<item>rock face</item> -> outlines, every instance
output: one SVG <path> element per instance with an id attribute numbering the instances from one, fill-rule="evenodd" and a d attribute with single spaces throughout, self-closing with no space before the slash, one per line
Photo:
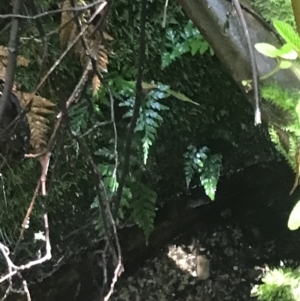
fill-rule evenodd
<path id="1" fill-rule="evenodd" d="M 293 204 L 293 199 L 289 198 L 290 185 L 293 181 L 293 173 L 287 174 L 285 167 L 281 170 L 280 165 L 274 165 L 274 172 L 260 168 L 252 168 L 250 172 L 243 172 L 220 184 L 220 193 L 225 190 L 222 196 L 209 204 L 192 209 L 187 206 L 185 212 L 182 208 L 179 213 L 170 216 L 165 212 L 160 212 L 153 232 L 146 247 L 144 235 L 136 227 L 124 228 L 119 231 L 120 242 L 122 249 L 125 271 L 118 280 L 111 300 L 117 301 L 132 300 L 166 300 L 170 301 L 193 300 L 249 300 L 252 284 L 258 281 L 266 265 L 277 265 L 281 262 L 292 267 L 299 258 L 300 250 L 299 236 L 287 230 L 284 212 L 290 212 L 284 206 Z M 38 268 L 49 267 L 48 272 L 42 271 L 32 273 L 41 276 L 30 288 L 32 293 L 32 300 L 56 301 L 83 300 L 89 301 L 100 300 L 98 295 L 102 288 L 103 274 L 103 259 L 102 254 L 105 244 L 95 238 L 87 226 L 76 232 L 60 245 L 64 253 L 60 254 L 54 243 L 53 261 L 47 265 Z M 107 280 L 112 279 L 114 268 L 108 270 Z M 59 262 L 55 270 L 52 262 Z M 240 194 L 235 195 L 238 186 Z M 111 262 L 106 258 L 107 265 Z"/>

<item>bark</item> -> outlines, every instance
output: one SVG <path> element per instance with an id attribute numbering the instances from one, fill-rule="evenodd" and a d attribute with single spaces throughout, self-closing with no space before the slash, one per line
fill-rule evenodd
<path id="1" fill-rule="evenodd" d="M 217 57 L 226 68 L 233 78 L 245 93 L 245 90 L 241 83 L 242 80 L 251 79 L 251 64 L 245 37 L 236 13 L 232 9 L 231 1 L 227 0 L 177 0 L 184 10 L 186 14 L 193 22 L 214 50 Z M 276 46 L 280 46 L 280 42 L 273 32 L 264 24 L 263 19 L 250 13 L 248 9 L 243 9 L 244 14 L 248 28 L 252 43 L 266 42 Z M 290 69 L 279 71 L 276 75 L 265 81 L 260 81 L 260 85 L 263 85 L 275 79 L 282 88 L 294 88 L 299 89 L 300 84 L 299 81 L 299 68 L 294 67 Z M 261 105 L 262 109 L 262 118 L 266 121 L 278 126 L 285 125 L 290 118 L 289 113 L 280 110 L 268 102 L 264 101 Z M 267 74 L 277 65 L 275 60 L 264 56 L 255 51 L 255 57 L 257 64 L 259 76 Z M 245 94 L 254 107 L 253 92 Z M 251 7 L 247 0 L 242 0 L 242 6 Z M 225 32 L 225 27 L 226 21 L 229 22 L 229 28 Z M 232 12 L 228 19 L 227 15 L 229 12 Z"/>

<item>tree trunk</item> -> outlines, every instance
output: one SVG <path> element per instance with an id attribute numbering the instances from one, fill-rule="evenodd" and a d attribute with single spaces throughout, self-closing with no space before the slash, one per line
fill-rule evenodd
<path id="1" fill-rule="evenodd" d="M 242 80 L 252 79 L 251 68 L 251 64 L 246 41 L 239 19 L 229 0 L 177 0 L 184 10 L 187 15 L 205 38 L 213 49 L 216 55 L 246 95 L 254 106 L 253 92 L 246 93 L 245 89 L 241 83 Z M 249 13 L 251 7 L 247 0 L 242 0 L 242 6 L 243 12 L 248 28 L 251 40 L 253 44 L 261 42 L 269 43 L 275 46 L 280 46 L 280 41 L 272 31 L 267 27 L 262 18 L 260 19 L 259 15 L 255 16 L 255 12 Z M 299 68 L 294 67 L 287 70 L 282 70 L 277 73 L 268 80 L 260 81 L 259 85 L 263 85 L 275 79 L 282 88 L 299 88 L 300 84 L 299 79 L 300 72 Z M 285 126 L 290 118 L 289 113 L 282 111 L 267 101 L 261 103 L 262 117 L 265 121 L 269 122 L 278 127 Z M 255 57 L 258 69 L 259 76 L 265 75 L 275 68 L 276 60 L 263 56 L 255 50 Z M 250 6 L 247 10 L 244 8 Z"/>

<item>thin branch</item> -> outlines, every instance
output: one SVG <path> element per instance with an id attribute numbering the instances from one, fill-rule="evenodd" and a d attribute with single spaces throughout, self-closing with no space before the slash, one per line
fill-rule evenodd
<path id="1" fill-rule="evenodd" d="M 33 94 L 34 96 L 37 92 L 45 82 L 50 75 L 56 68 L 60 63 L 61 61 L 66 55 L 70 50 L 82 36 L 88 28 L 89 26 L 88 24 L 84 26 L 80 32 L 73 41 L 69 44 L 67 48 L 61 55 L 53 65 L 37 86 Z M 100 12 L 104 9 L 107 4 L 107 2 L 102 2 L 102 3 L 91 17 L 88 22 L 89 23 L 91 23 Z"/>
<path id="2" fill-rule="evenodd" d="M 79 137 L 82 138 L 88 135 L 97 128 L 100 127 L 113 123 L 110 121 L 106 121 L 104 122 L 97 122 L 90 128 L 84 133 Z"/>
<path id="3" fill-rule="evenodd" d="M 96 52 L 97 54 L 98 49 L 96 49 L 98 45 L 98 43 L 94 43 L 97 44 L 93 47 L 95 51 L 91 51 L 86 41 L 82 35 L 82 43 L 83 47 L 91 61 L 92 66 L 94 74 L 96 74 L 98 78 L 101 83 L 103 81 L 103 77 L 99 70 L 97 66 L 97 58 L 95 54 Z M 92 36 L 97 30 L 101 30 L 103 26 L 109 11 L 112 4 L 112 1 L 111 1 L 107 3 L 106 9 L 105 9 L 102 17 L 96 25 L 95 28 L 91 34 Z M 82 27 L 79 19 L 77 16 L 76 20 L 75 18 L 78 31 L 82 31 Z M 71 0 L 73 6 L 75 6 L 75 4 L 74 0 Z"/>
<path id="4" fill-rule="evenodd" d="M 240 5 L 239 0 L 232 0 L 243 30 L 247 43 L 250 59 L 252 71 L 253 83 L 254 87 L 255 109 L 255 120 L 254 124 L 256 125 L 261 124 L 261 113 L 259 99 L 258 75 L 256 60 L 254 54 L 254 47 L 251 42 L 251 40 L 246 22 Z"/>
<path id="5" fill-rule="evenodd" d="M 39 69 L 39 74 L 37 77 L 37 82 L 39 81 L 42 75 L 42 73 L 46 65 L 45 63 L 47 59 L 48 53 L 48 43 L 45 31 L 44 30 L 41 20 L 37 19 L 35 21 L 37 30 L 39 34 L 43 44 L 43 55 L 41 61 L 37 60 L 40 70 Z M 37 14 L 38 11 L 35 4 L 34 0 L 29 0 L 29 2 L 30 8 L 33 13 Z"/>
<path id="6" fill-rule="evenodd" d="M 5 117 L 5 113 L 8 106 L 9 100 L 13 85 L 15 73 L 17 56 L 19 41 L 18 33 L 19 29 L 19 19 L 13 17 L 11 27 L 9 44 L 8 45 L 9 54 L 8 55 L 8 64 L 5 77 L 5 83 L 2 98 L 1 96 L 0 113 L 0 120 L 2 121 Z M 20 12 L 22 4 L 22 0 L 15 0 L 13 6 L 13 14 L 17 14 Z"/>
<path id="7" fill-rule="evenodd" d="M 114 99 L 110 89 L 109 90 L 110 101 L 111 113 L 111 120 L 113 125 L 114 137 L 114 154 L 115 164 L 113 172 L 113 176 L 116 180 L 117 178 L 117 169 L 119 164 L 118 151 L 117 152 L 118 146 L 118 139 L 117 128 L 115 120 L 114 105 Z"/>
<path id="8" fill-rule="evenodd" d="M 35 20 L 39 18 L 67 11 L 74 12 L 81 12 L 93 7 L 97 6 L 99 4 L 106 2 L 105 0 L 98 0 L 93 3 L 83 6 L 79 6 L 75 8 L 70 8 L 53 10 L 45 12 L 32 16 L 20 15 L 18 10 L 17 12 L 13 11 L 13 14 L 0 14 L 0 19 L 6 19 L 11 18 L 20 19 Z"/>
<path id="9" fill-rule="evenodd" d="M 139 112 L 143 97 L 142 83 L 144 71 L 144 65 L 146 58 L 145 52 L 146 44 L 146 33 L 147 7 L 147 0 L 142 0 L 141 8 L 140 27 L 140 38 L 139 63 L 137 79 L 136 84 L 136 92 L 135 101 L 133 109 L 133 113 L 127 134 L 126 136 L 124 156 L 123 167 L 115 200 L 114 199 L 115 207 L 114 216 L 117 216 L 118 211 L 120 204 L 123 189 L 127 175 L 129 171 L 129 165 L 131 149 L 134 131 L 139 114 Z"/>

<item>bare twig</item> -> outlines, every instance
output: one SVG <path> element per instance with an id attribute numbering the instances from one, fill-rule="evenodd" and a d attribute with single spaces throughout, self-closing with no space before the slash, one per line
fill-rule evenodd
<path id="1" fill-rule="evenodd" d="M 19 19 L 13 17 L 11 27 L 9 44 L 8 47 L 9 51 L 8 58 L 8 64 L 5 77 L 5 83 L 2 98 L 1 96 L 0 111 L 0 120 L 2 121 L 5 117 L 6 108 L 8 107 L 9 100 L 13 85 L 15 72 L 17 55 L 19 42 L 19 38 L 18 34 L 19 28 Z M 15 0 L 13 6 L 13 14 L 17 14 L 20 12 L 22 4 L 22 0 Z"/>
<path id="2" fill-rule="evenodd" d="M 114 135 L 114 154 L 115 164 L 113 172 L 113 178 L 117 179 L 117 169 L 119 164 L 118 151 L 117 152 L 118 144 L 118 137 L 116 124 L 115 120 L 114 105 L 114 98 L 109 88 L 110 101 L 111 113 L 111 120 L 113 125 Z"/>
<path id="3" fill-rule="evenodd" d="M 76 12 L 81 12 L 93 7 L 94 7 L 107 1 L 104 0 L 99 0 L 90 4 L 84 5 L 86 6 L 79 6 L 75 8 L 70 8 L 53 10 L 44 12 L 33 16 L 20 15 L 18 10 L 16 13 L 14 10 L 13 14 L 0 14 L 0 19 L 6 19 L 11 18 L 20 19 L 35 20 L 39 18 L 67 11 Z"/>
<path id="4" fill-rule="evenodd" d="M 140 22 L 140 40 L 139 61 L 138 72 L 136 84 L 136 93 L 132 116 L 128 131 L 126 136 L 124 156 L 124 160 L 122 172 L 119 182 L 118 188 L 114 202 L 115 204 L 114 216 L 117 216 L 118 211 L 120 204 L 123 189 L 127 175 L 129 171 L 129 165 L 131 149 L 132 142 L 134 131 L 139 114 L 139 112 L 143 97 L 142 83 L 144 71 L 145 56 L 146 40 L 146 36 L 145 31 L 147 16 L 147 0 L 142 0 L 142 4 Z"/>
<path id="5" fill-rule="evenodd" d="M 116 284 L 118 278 L 124 270 L 124 269 L 123 265 L 121 261 L 119 261 L 117 266 L 114 272 L 114 277 L 113 277 L 110 289 L 107 295 L 105 296 L 104 301 L 108 301 L 113 292 L 115 284 Z"/>
<path id="6" fill-rule="evenodd" d="M 100 82 L 101 81 L 102 83 L 103 78 L 102 74 L 99 71 L 97 65 L 97 58 L 96 56 L 98 44 L 99 42 L 100 44 L 101 40 L 96 43 L 95 44 L 93 48 L 95 48 L 92 50 L 90 49 L 87 42 L 84 38 L 83 35 L 81 39 L 82 41 L 82 45 L 91 61 L 92 66 L 94 74 L 96 74 Z M 91 34 L 93 35 L 95 31 L 100 30 L 101 30 L 102 26 L 103 26 L 109 11 L 112 4 L 112 0 L 107 4 L 106 8 L 102 17 L 96 25 L 94 30 Z M 76 20 L 76 24 L 79 32 L 83 31 L 82 30 L 82 26 L 78 17 L 74 20 Z M 73 6 L 75 7 L 75 1 L 71 0 Z"/>
<path id="7" fill-rule="evenodd" d="M 108 121 L 104 122 L 97 122 L 90 128 L 84 133 L 79 137 L 82 138 L 88 135 L 97 128 L 100 127 L 110 124 L 111 124 L 111 121 Z"/>
<path id="8" fill-rule="evenodd" d="M 5 247 L 1 242 L 0 245 L 0 251 L 4 257 L 8 266 L 8 270 L 9 272 L 4 276 L 0 278 L 0 283 L 4 282 L 6 280 L 11 279 L 11 277 L 15 275 L 20 271 L 27 269 L 29 269 L 34 266 L 37 265 L 41 264 L 46 261 L 50 259 L 51 259 L 52 255 L 51 254 L 51 248 L 49 232 L 48 217 L 46 213 L 44 215 L 45 238 L 46 248 L 46 252 L 44 257 L 33 260 L 24 265 L 18 266 L 17 266 L 13 263 L 9 257 L 9 251 L 7 247 Z"/>
<path id="9" fill-rule="evenodd" d="M 162 27 L 165 28 L 166 26 L 167 12 L 169 1 L 170 0 L 165 0 L 164 10 L 163 15 Z"/>
<path id="10" fill-rule="evenodd" d="M 38 60 L 37 59 L 40 70 L 39 71 L 39 75 L 37 76 L 37 80 L 39 81 L 42 75 L 42 73 L 46 65 L 45 63 L 47 59 L 48 53 L 48 46 L 47 37 L 42 24 L 41 21 L 42 20 L 36 19 L 35 21 L 37 30 L 38 30 L 40 37 L 43 43 L 43 55 L 41 61 Z M 38 13 L 34 0 L 29 0 L 29 4 L 32 12 L 36 14 Z"/>
<path id="11" fill-rule="evenodd" d="M 48 249 L 46 253 L 43 257 L 36 260 L 31 261 L 24 265 L 18 266 L 15 267 L 17 268 L 13 268 L 11 272 L 0 278 L 0 283 L 1 283 L 15 275 L 20 271 L 24 270 L 29 269 L 34 266 L 37 265 L 41 264 L 46 261 L 51 259 L 52 256 L 51 253 L 52 252 L 48 253 Z M 50 245 L 50 241 L 48 244 Z M 47 248 L 50 249 L 51 251 L 51 248 Z"/>
<path id="12" fill-rule="evenodd" d="M 37 184 L 31 201 L 26 214 L 23 221 L 21 231 L 17 242 L 13 253 L 16 254 L 16 250 L 18 249 L 20 243 L 24 236 L 24 234 L 26 227 L 27 222 L 32 211 L 38 194 L 41 184 L 41 180 L 40 178 Z"/>
<path id="13" fill-rule="evenodd" d="M 254 47 L 251 42 L 251 40 L 246 22 L 240 5 L 239 0 L 232 0 L 234 6 L 241 24 L 246 39 L 251 63 L 252 73 L 254 88 L 255 107 L 254 120 L 255 118 L 254 124 L 256 125 L 261 124 L 261 113 L 259 99 L 258 75 L 256 60 L 254 54 Z"/>
<path id="14" fill-rule="evenodd" d="M 89 26 L 88 24 L 84 26 L 83 25 L 82 29 L 76 37 L 68 46 L 66 49 L 57 60 L 45 75 L 37 86 L 33 95 L 39 90 L 49 76 L 56 68 L 60 63 L 61 61 L 66 55 L 70 50 L 82 36 L 88 28 Z M 107 4 L 107 2 L 102 2 L 94 13 L 89 20 L 88 23 L 91 23 L 100 12 L 104 9 Z"/>

